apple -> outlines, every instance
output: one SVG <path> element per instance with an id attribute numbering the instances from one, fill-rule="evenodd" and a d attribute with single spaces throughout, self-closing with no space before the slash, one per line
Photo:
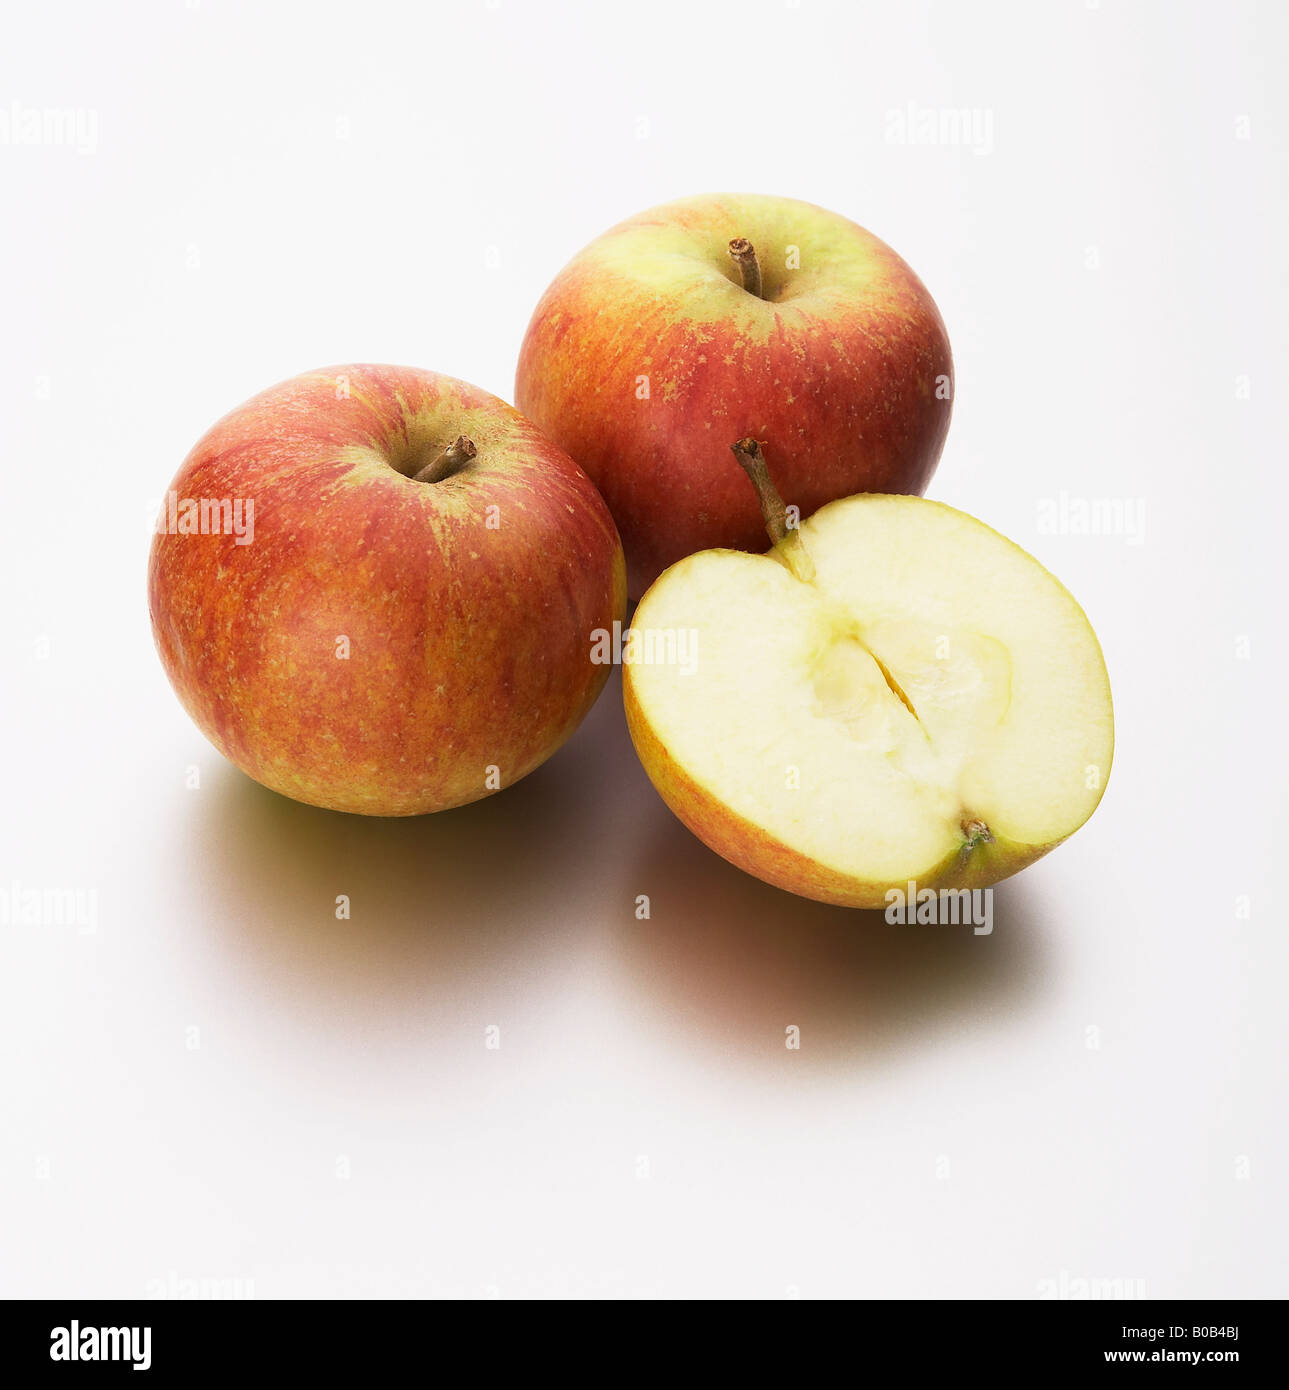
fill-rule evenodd
<path id="1" fill-rule="evenodd" d="M 668 569 L 641 600 L 632 623 L 637 653 L 665 653 L 661 634 L 686 633 L 689 664 L 639 660 L 624 666 L 624 700 L 631 738 L 650 778 L 670 808 L 706 844 L 734 864 L 771 884 L 819 901 L 858 907 L 889 905 L 891 891 L 983 888 L 1018 871 L 1063 841 L 1089 818 L 1102 795 L 1114 751 L 1110 686 L 1097 638 L 1075 599 L 1036 560 L 985 524 L 944 504 L 908 496 L 862 495 L 835 501 L 792 530 L 757 441 L 748 438 L 734 448 L 756 485 L 774 546 L 762 556 L 718 548 L 694 554 Z"/>
<path id="2" fill-rule="evenodd" d="M 780 493 L 806 517 L 829 501 L 863 491 L 922 494 L 935 470 L 948 429 L 952 404 L 952 360 L 945 327 L 932 297 L 908 265 L 878 238 L 840 215 L 794 199 L 754 195 L 711 195 L 675 201 L 630 218 L 591 243 L 555 279 L 536 308 L 520 352 L 515 389 L 517 405 L 585 469 L 606 499 L 624 541 L 630 595 L 637 599 L 665 567 L 696 551 L 719 546 L 757 551 L 765 544 L 755 499 L 728 464 L 729 440 L 751 434 L 767 443 Z"/>
<path id="3" fill-rule="evenodd" d="M 413 815 L 465 804 L 520 779 L 552 754 L 588 712 L 609 672 L 591 659 L 595 632 L 620 620 L 625 608 L 624 560 L 612 518 L 584 473 L 517 410 L 474 386 L 431 372 L 395 366 L 355 365 L 310 372 L 264 391 L 219 421 L 194 447 L 173 482 L 151 549 L 148 582 L 153 631 L 164 668 L 189 715 L 222 753 L 259 783 L 300 801 L 337 810 L 385 816 Z"/>

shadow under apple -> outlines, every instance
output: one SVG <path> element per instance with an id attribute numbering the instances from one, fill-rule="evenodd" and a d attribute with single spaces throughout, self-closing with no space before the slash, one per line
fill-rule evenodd
<path id="1" fill-rule="evenodd" d="M 891 926 L 880 912 L 857 912 L 795 898 L 739 871 L 703 846 L 664 807 L 630 748 L 616 673 L 586 721 L 554 758 L 510 789 L 458 810 L 409 819 L 379 819 L 322 811 L 276 795 L 222 763 L 185 826 L 207 946 L 222 974 L 267 1009 L 307 1026 L 362 1034 L 419 1027 L 442 1037 L 494 1020 L 531 1010 L 534 1026 L 553 1031 L 552 998 L 605 978 L 623 1014 L 720 1067 L 853 1068 L 859 1059 L 889 1062 L 972 1020 L 1028 1006 L 1043 984 L 1045 961 L 1035 886 L 1013 879 L 995 889 L 992 935 L 974 936 L 970 926 Z M 801 1051 L 784 1048 L 787 1027 L 801 1028 Z M 639 894 L 651 900 L 647 921 L 634 915 Z M 348 898 L 349 918 L 335 915 L 340 896 Z"/>
<path id="2" fill-rule="evenodd" d="M 657 800 L 634 877 L 650 900 L 650 918 L 618 934 L 619 966 L 636 1000 L 648 1004 L 654 1025 L 685 1045 L 763 1070 L 780 1066 L 790 1076 L 871 1062 L 887 1064 L 932 1045 L 947 1032 L 1031 1007 L 1047 976 L 1049 946 L 1041 930 L 1041 898 L 1033 884 L 1014 877 L 993 889 L 991 933 L 976 935 L 971 925 L 889 924 L 881 910 L 861 911 L 804 900 L 747 875 L 706 848 Z M 800 1029 L 800 1049 L 787 1047 L 788 1028 Z"/>
<path id="3" fill-rule="evenodd" d="M 592 873 L 597 836 L 612 836 L 614 790 L 597 754 L 597 729 L 610 709 L 602 699 L 576 734 L 551 760 L 511 787 L 468 806 L 418 818 L 372 818 L 317 809 L 273 793 L 222 762 L 193 808 L 185 851 L 201 884 L 200 911 L 209 949 L 238 985 L 262 995 L 266 1007 L 286 1008 L 306 1019 L 343 1015 L 361 1026 L 399 1026 L 399 1018 L 424 1020 L 436 1010 L 474 1014 L 486 1004 L 542 995 L 542 976 L 559 970 L 592 924 L 570 905 L 569 874 Z M 347 898 L 348 916 L 337 916 L 339 898 Z"/>

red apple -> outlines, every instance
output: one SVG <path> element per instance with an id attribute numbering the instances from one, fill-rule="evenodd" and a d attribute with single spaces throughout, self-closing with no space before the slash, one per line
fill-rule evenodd
<path id="1" fill-rule="evenodd" d="M 593 634 L 621 619 L 626 601 L 622 549 L 610 515 L 584 473 L 516 409 L 471 385 L 426 370 L 357 364 L 305 374 L 260 394 L 221 420 L 199 441 L 178 472 L 158 522 L 148 570 L 153 631 L 164 667 L 187 711 L 220 751 L 258 782 L 295 799 L 340 811 L 407 816 L 464 804 L 516 781 L 549 757 L 582 720 L 604 684 L 609 668 L 593 661 Z"/>
<path id="2" fill-rule="evenodd" d="M 805 518 L 826 502 L 860 492 L 922 494 L 934 471 L 949 427 L 953 367 L 945 327 L 932 298 L 908 265 L 882 241 L 843 217 L 797 200 L 754 195 L 708 195 L 670 203 L 627 220 L 592 242 L 557 277 L 536 308 L 521 351 L 516 382 L 516 404 L 587 471 L 606 499 L 624 541 L 631 595 L 638 598 L 665 567 L 696 551 L 719 546 L 759 552 L 765 539 L 755 497 L 729 466 L 729 440 L 748 434 L 765 442 L 780 493 Z"/>

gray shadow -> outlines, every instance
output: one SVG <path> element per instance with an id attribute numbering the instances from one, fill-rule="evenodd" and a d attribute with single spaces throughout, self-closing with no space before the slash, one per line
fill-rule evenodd
<path id="1" fill-rule="evenodd" d="M 856 912 L 799 899 L 744 874 L 707 849 L 671 815 L 646 778 L 629 743 L 616 673 L 582 727 L 555 757 L 517 785 L 471 806 L 415 819 L 375 819 L 316 810 L 271 793 L 225 764 L 193 805 L 185 833 L 209 949 L 237 986 L 305 1022 L 336 1021 L 371 1029 L 496 1006 L 542 1010 L 550 982 L 592 962 L 627 1013 L 668 1044 L 764 1068 L 845 1067 L 916 1051 L 956 1026 L 1030 1006 L 1047 976 L 1046 943 L 1036 924 L 1043 905 L 1035 885 L 1014 879 L 995 890 L 993 934 L 975 937 L 969 927 L 889 926 L 880 912 Z M 799 1053 L 783 1047 L 788 1025 L 802 1029 Z M 649 921 L 634 918 L 638 893 L 652 901 Z M 335 899 L 349 896 L 351 919 L 337 921 Z"/>
<path id="2" fill-rule="evenodd" d="M 200 899 L 209 948 L 241 984 L 304 1016 L 341 1010 L 358 1022 L 422 1014 L 438 1005 L 457 1006 L 491 985 L 522 986 L 524 971 L 559 960 L 589 928 L 569 911 L 569 896 L 559 885 L 579 869 L 571 849 L 587 845 L 613 797 L 612 785 L 596 764 L 596 728 L 610 708 L 602 698 L 572 739 L 547 763 L 510 788 L 465 807 L 416 818 L 372 818 L 317 809 L 272 793 L 222 761 L 186 824 L 187 855 L 202 886 Z M 339 895 L 349 897 L 349 919 L 336 917 Z"/>
<path id="3" fill-rule="evenodd" d="M 759 1070 L 778 1064 L 797 1076 L 804 1069 L 852 1068 L 861 1061 L 889 1062 L 941 1042 L 945 1034 L 1031 1008 L 1050 974 L 1050 942 L 1041 928 L 1042 899 L 1037 887 L 1018 876 L 993 889 L 992 932 L 976 936 L 970 925 L 888 924 L 883 912 L 842 908 L 802 899 L 750 877 L 706 848 L 658 801 L 645 834 L 635 879 L 650 896 L 651 919 L 620 935 L 620 962 L 639 999 L 651 1002 L 655 1026 L 691 1047 L 753 1062 Z M 788 1026 L 800 1029 L 800 1049 L 784 1046 Z"/>

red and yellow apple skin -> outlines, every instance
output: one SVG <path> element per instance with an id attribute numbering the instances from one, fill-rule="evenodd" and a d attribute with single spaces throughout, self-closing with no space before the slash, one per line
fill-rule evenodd
<path id="1" fill-rule="evenodd" d="M 193 720 L 221 752 L 255 780 L 296 800 L 341 811 L 400 817 L 462 805 L 516 781 L 549 757 L 572 732 L 601 691 L 609 668 L 592 663 L 592 633 L 624 615 L 625 579 L 621 545 L 610 515 L 587 477 L 522 414 L 487 392 L 445 376 L 409 368 L 359 365 L 322 370 L 287 381 L 255 397 L 217 423 L 192 450 L 171 486 L 178 499 L 251 499 L 254 503 L 253 539 L 241 545 L 232 534 L 174 534 L 161 523 L 150 556 L 148 583 L 153 632 L 165 671 Z M 412 474 L 463 433 L 475 443 L 476 458 L 441 482 L 416 482 Z"/>
<path id="2" fill-rule="evenodd" d="M 633 217 L 598 238 L 561 271 L 537 306 L 521 350 L 516 381 L 516 404 L 583 467 L 603 494 L 624 541 L 630 595 L 637 599 L 666 567 L 690 553 L 718 546 L 759 552 L 765 544 L 756 498 L 728 459 L 731 441 L 750 434 L 764 443 L 778 491 L 804 518 L 829 501 L 859 492 L 922 494 L 935 470 L 950 423 L 953 367 L 946 329 L 932 297 L 908 265 L 878 238 L 841 216 L 797 200 L 753 195 L 711 195 L 673 202 Z M 763 298 L 745 292 L 727 244 L 739 236 L 753 242 L 763 275 Z"/>

